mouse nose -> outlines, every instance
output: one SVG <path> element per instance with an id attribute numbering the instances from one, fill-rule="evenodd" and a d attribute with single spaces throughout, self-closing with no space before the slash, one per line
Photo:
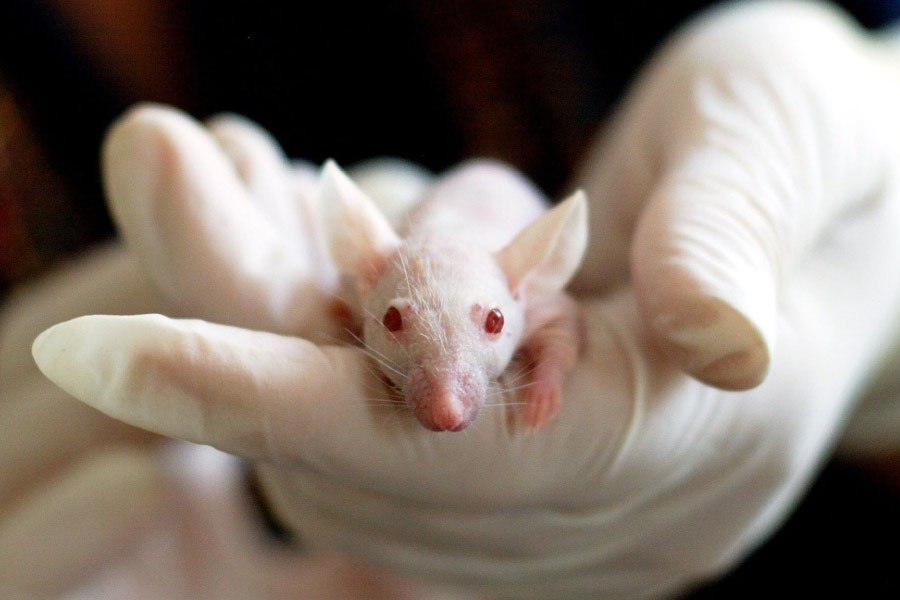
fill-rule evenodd
<path id="1" fill-rule="evenodd" d="M 415 415 L 422 425 L 433 431 L 461 431 L 472 422 L 480 406 L 478 399 L 479 394 L 466 392 L 467 385 L 460 385 L 459 381 L 444 382 L 442 377 L 435 377 L 428 373 L 423 374 L 414 374 L 410 379 L 411 384 L 408 397 L 414 407 Z"/>
<path id="2" fill-rule="evenodd" d="M 452 396 L 449 396 L 440 398 L 431 405 L 431 421 L 435 431 L 461 431 L 468 423 L 465 407 L 459 399 Z"/>

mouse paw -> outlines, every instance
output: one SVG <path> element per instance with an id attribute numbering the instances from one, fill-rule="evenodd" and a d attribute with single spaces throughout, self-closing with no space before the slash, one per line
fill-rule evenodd
<path id="1" fill-rule="evenodd" d="M 537 367 L 533 374 L 531 385 L 523 391 L 524 405 L 522 409 L 522 415 L 526 423 L 533 428 L 540 428 L 549 423 L 559 410 L 561 403 L 561 374 L 558 369 Z"/>

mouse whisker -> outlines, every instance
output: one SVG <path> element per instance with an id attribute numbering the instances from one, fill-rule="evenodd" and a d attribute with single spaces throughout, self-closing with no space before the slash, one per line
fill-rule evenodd
<path id="1" fill-rule="evenodd" d="M 411 419 L 411 410 L 410 413 L 400 411 L 396 411 L 393 415 L 385 414 L 383 419 L 381 419 L 381 425 L 384 427 L 389 429 L 398 428 L 409 423 Z"/>
<path id="2" fill-rule="evenodd" d="M 361 344 L 370 349 L 374 352 L 378 352 L 372 346 L 365 342 L 363 338 L 357 335 L 352 332 L 348 331 L 349 334 Z M 381 319 L 375 315 L 369 310 L 363 306 L 359 308 L 361 308 L 365 315 L 369 317 L 376 322 L 380 323 Z M 402 344 L 397 346 L 403 351 L 406 356 L 410 356 L 407 350 Z M 380 353 L 385 359 L 387 359 L 387 357 Z"/>
<path id="3" fill-rule="evenodd" d="M 521 404 L 523 401 L 513 398 L 515 397 L 503 396 L 498 394 L 498 395 L 491 397 L 486 398 L 484 406 L 492 406 L 512 404 Z"/>
<path id="4" fill-rule="evenodd" d="M 512 392 L 532 387 L 540 382 L 535 381 L 531 381 L 526 383 L 514 386 L 510 386 L 503 388 L 502 392 Z"/>
<path id="5" fill-rule="evenodd" d="M 364 348 L 372 352 L 385 359 L 385 360 L 389 360 L 387 356 L 382 353 L 378 351 L 366 342 L 359 336 L 352 331 L 345 328 L 345 331 Z"/>
<path id="6" fill-rule="evenodd" d="M 491 409 L 508 407 L 512 406 L 514 407 L 523 406 L 527 403 L 521 402 L 511 401 L 513 402 L 497 403 L 492 403 L 484 405 L 483 409 Z"/>
<path id="7" fill-rule="evenodd" d="M 390 359 L 386 357 L 382 358 L 378 352 L 356 336 L 353 336 L 363 345 L 361 348 L 366 355 L 381 366 L 397 375 L 399 377 L 404 380 L 408 379 L 408 376 L 390 363 Z"/>
<path id="8" fill-rule="evenodd" d="M 489 383 L 489 388 L 498 389 L 508 389 L 516 386 L 525 381 L 530 381 L 530 376 L 533 372 L 533 370 L 526 371 L 528 372 L 519 373 L 514 376 L 506 376 L 496 379 Z"/>
<path id="9" fill-rule="evenodd" d="M 381 383 L 370 383 L 365 385 L 364 387 L 369 396 L 375 398 L 383 397 L 386 391 L 392 397 L 395 397 L 402 401 L 401 397 L 397 395 L 392 395 L 391 389 L 393 386 L 388 383 L 385 377 L 375 365 L 367 364 L 366 369 L 374 380 Z"/>
<path id="10" fill-rule="evenodd" d="M 532 373 L 537 368 L 534 364 L 516 360 L 511 362 L 505 373 L 509 374 L 509 377 L 516 379 L 526 376 Z"/>
<path id="11" fill-rule="evenodd" d="M 408 266 L 407 257 L 405 253 L 400 253 L 400 263 L 402 271 L 406 284 L 407 294 L 413 288 L 410 282 Z"/>
<path id="12" fill-rule="evenodd" d="M 504 377 L 498 380 L 495 387 L 502 389 L 515 389 L 520 385 L 529 385 L 532 381 L 533 370 L 529 370 L 510 377 Z"/>

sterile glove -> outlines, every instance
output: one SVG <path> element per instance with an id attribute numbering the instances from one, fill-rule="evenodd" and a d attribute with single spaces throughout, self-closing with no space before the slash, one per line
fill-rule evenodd
<path id="1" fill-rule="evenodd" d="M 900 303 L 900 235 L 899 60 L 875 39 L 867 37 L 832 10 L 813 4 L 760 3 L 720 9 L 684 30 L 647 68 L 579 179 L 592 201 L 592 245 L 578 286 L 584 293 L 585 348 L 565 388 L 557 420 L 539 431 L 522 426 L 513 407 L 488 409 L 463 433 L 434 434 L 378 400 L 385 391 L 360 350 L 236 327 L 156 316 L 88 316 L 57 325 L 39 336 L 32 351 L 43 372 L 63 389 L 115 418 L 165 435 L 208 444 L 258 462 L 258 471 L 278 519 L 308 548 L 337 548 L 398 572 L 503 598 L 640 598 L 674 594 L 730 567 L 779 525 L 826 456 L 853 404 L 896 334 Z M 207 318 L 284 333 L 319 332 L 321 314 L 290 300 L 297 289 L 323 284 L 314 268 L 287 278 L 279 260 L 253 261 L 255 283 L 232 290 L 250 259 L 226 246 L 249 250 L 262 231 L 260 255 L 280 260 L 284 244 L 249 216 L 239 179 L 207 132 L 176 114 L 155 109 L 131 114 L 111 135 L 105 161 L 113 209 L 127 240 L 173 297 L 191 298 Z M 685 372 L 722 387 L 754 389 L 738 392 L 707 386 Z"/>
<path id="2" fill-rule="evenodd" d="M 152 106 L 136 108 L 113 129 L 104 146 L 104 173 L 111 212 L 129 246 L 141 259 L 148 275 L 165 298 L 192 316 L 228 324 L 314 338 L 332 339 L 342 333 L 341 323 L 332 316 L 338 274 L 325 255 L 315 211 L 318 178 L 312 166 L 300 160 L 290 165 L 270 136 L 252 122 L 232 114 L 213 118 L 208 133 L 173 110 Z M 404 161 L 380 160 L 358 166 L 361 184 L 391 215 L 402 211 L 430 181 L 429 173 Z M 136 198 L 153 193 L 153 201 L 144 203 Z"/>
<path id="3" fill-rule="evenodd" d="M 42 376 L 29 352 L 34 337 L 53 323 L 90 313 L 165 312 L 176 316 L 181 309 L 160 297 L 133 256 L 116 243 L 94 250 L 42 280 L 18 290 L 0 312 L 0 598 L 7 600 L 91 599 L 170 600 L 260 600 L 299 597 L 309 600 L 338 600 L 378 598 L 448 600 L 452 597 L 436 589 L 406 581 L 335 553 L 300 553 L 267 540 L 257 511 L 248 503 L 245 464 L 213 449 L 161 437 L 112 419 L 72 398 Z M 383 160 L 359 167 L 372 183 L 391 181 L 409 192 L 427 175 L 412 165 Z M 403 197 L 393 193 L 392 202 L 402 202 Z"/>

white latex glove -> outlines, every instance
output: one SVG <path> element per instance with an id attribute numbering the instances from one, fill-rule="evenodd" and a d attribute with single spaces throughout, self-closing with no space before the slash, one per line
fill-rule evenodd
<path id="1" fill-rule="evenodd" d="M 306 337 L 332 339 L 342 332 L 332 313 L 337 275 L 323 251 L 315 213 L 317 174 L 311 165 L 301 162 L 289 163 L 270 136 L 252 122 L 229 114 L 210 120 L 208 133 L 176 112 L 160 107 L 142 106 L 120 120 L 108 137 L 103 150 L 104 175 L 112 213 L 129 246 L 141 259 L 149 277 L 165 298 L 189 315 L 218 322 Z M 394 213 L 414 200 L 431 179 L 429 173 L 407 162 L 383 159 L 358 166 L 362 183 L 378 202 Z"/>
<path id="2" fill-rule="evenodd" d="M 179 314 L 179 308 L 161 299 L 142 273 L 139 263 L 118 244 L 93 251 L 39 282 L 19 290 L 0 313 L 0 598 L 7 600 L 68 599 L 193 600 L 200 597 L 221 600 L 259 600 L 296 597 L 308 600 L 337 600 L 377 598 L 447 600 L 451 597 L 435 589 L 399 579 L 335 553 L 298 553 L 267 542 L 257 516 L 248 503 L 243 468 L 237 460 L 210 448 L 166 439 L 114 420 L 74 399 L 43 377 L 31 357 L 30 346 L 35 336 L 53 323 L 90 313 L 126 314 L 153 311 Z M 376 179 L 395 176 L 403 181 L 409 169 L 392 162 L 371 164 L 365 168 Z"/>
<path id="3" fill-rule="evenodd" d="M 650 64 L 580 180 L 594 203 L 593 245 L 580 286 L 590 292 L 623 283 L 603 298 L 585 299 L 586 347 L 566 387 L 558 420 L 538 432 L 522 427 L 505 407 L 487 411 L 462 434 L 434 434 L 377 400 L 384 392 L 360 351 L 227 326 L 155 316 L 79 318 L 53 327 L 35 340 L 34 355 L 43 372 L 69 393 L 125 422 L 257 460 L 277 514 L 311 548 L 339 548 L 401 572 L 508 598 L 637 598 L 672 594 L 728 568 L 781 522 L 827 453 L 858 392 L 885 352 L 900 316 L 900 282 L 894 264 L 900 253 L 900 191 L 897 186 L 900 80 L 895 58 L 826 8 L 783 2 L 730 7 L 690 26 Z M 256 295 L 258 320 L 243 320 L 245 288 L 228 290 L 246 260 L 240 255 L 211 260 L 222 248 L 208 239 L 233 237 L 237 248 L 261 231 L 245 213 L 234 173 L 203 130 L 174 114 L 140 114 L 114 132 L 106 165 L 114 209 L 129 240 L 177 295 L 188 289 L 223 321 L 284 332 L 291 316 L 281 295 Z M 210 270 L 209 288 L 188 282 L 188 242 L 198 244 L 197 268 Z M 261 262 L 258 291 L 283 285 L 278 262 Z M 740 394 L 709 387 L 684 374 L 679 368 L 732 389 L 763 384 Z M 130 232 L 152 214 L 147 232 Z M 267 253 L 274 233 L 260 241 Z"/>

